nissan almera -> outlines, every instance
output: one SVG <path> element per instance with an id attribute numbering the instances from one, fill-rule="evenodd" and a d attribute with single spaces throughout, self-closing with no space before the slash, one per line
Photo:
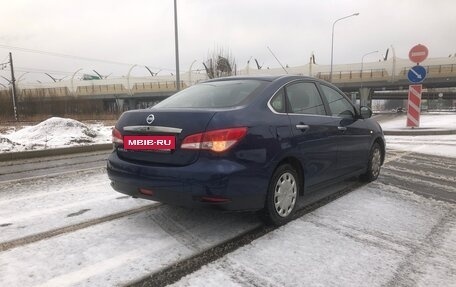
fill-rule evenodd
<path id="1" fill-rule="evenodd" d="M 283 224 L 292 218 L 299 200 L 313 188 L 354 176 L 360 176 L 363 180 L 372 181 L 378 177 L 385 154 L 385 142 L 382 130 L 377 122 L 370 118 L 372 113 L 368 107 L 357 108 L 337 87 L 312 77 L 288 76 L 233 77 L 210 80 L 190 87 L 164 100 L 150 109 L 134 110 L 123 113 L 113 129 L 113 139 L 114 149 L 108 158 L 107 169 L 114 190 L 136 197 L 177 205 L 192 207 L 215 206 L 228 210 L 262 210 L 267 220 L 275 225 Z"/>

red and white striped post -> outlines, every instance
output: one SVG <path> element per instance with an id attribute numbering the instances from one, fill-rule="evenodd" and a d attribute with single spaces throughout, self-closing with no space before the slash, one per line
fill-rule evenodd
<path id="1" fill-rule="evenodd" d="M 411 67 L 407 75 L 410 82 L 414 83 L 416 84 L 409 85 L 408 100 L 407 115 L 407 119 L 406 126 L 412 128 L 419 127 L 420 123 L 421 102 L 422 94 L 422 85 L 417 83 L 421 83 L 425 79 L 427 72 L 424 67 L 419 65 L 422 62 L 427 58 L 429 52 L 427 47 L 423 45 L 419 44 L 413 47 L 409 52 L 409 59 L 418 65 Z"/>
<path id="2" fill-rule="evenodd" d="M 409 88 L 408 97 L 407 120 L 407 127 L 419 127 L 420 121 L 421 102 L 422 90 L 422 86 L 421 84 L 419 85 L 410 85 Z"/>

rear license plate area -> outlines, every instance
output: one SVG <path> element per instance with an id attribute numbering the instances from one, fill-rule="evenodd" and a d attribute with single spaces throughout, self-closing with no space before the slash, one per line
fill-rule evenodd
<path id="1" fill-rule="evenodd" d="M 175 149 L 176 141 L 175 136 L 135 136 L 132 135 L 128 136 L 124 136 L 123 140 L 124 142 L 124 150 L 143 151 L 160 152 L 164 152 L 164 153 L 173 151 Z"/>

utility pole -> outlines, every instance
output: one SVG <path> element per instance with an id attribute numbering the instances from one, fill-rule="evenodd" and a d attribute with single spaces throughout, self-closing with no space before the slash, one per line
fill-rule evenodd
<path id="1" fill-rule="evenodd" d="M 15 82 L 16 82 L 14 74 L 14 68 L 13 63 L 12 54 L 13 53 L 9 52 L 9 58 L 11 71 L 11 75 L 12 93 L 12 100 L 13 104 L 14 116 L 15 120 L 18 121 L 18 117 L 16 103 L 16 87 Z"/>
<path id="2" fill-rule="evenodd" d="M 175 36 L 175 47 L 176 67 L 176 88 L 178 92 L 180 89 L 180 79 L 179 62 L 179 58 L 178 39 L 178 34 L 177 9 L 177 5 L 176 0 L 174 0 L 174 16 Z"/>

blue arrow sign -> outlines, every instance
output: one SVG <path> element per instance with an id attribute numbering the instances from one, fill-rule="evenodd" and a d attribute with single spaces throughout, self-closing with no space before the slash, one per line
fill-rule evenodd
<path id="1" fill-rule="evenodd" d="M 413 67 L 408 71 L 408 80 L 413 83 L 418 83 L 422 82 L 425 78 L 427 73 L 425 68 L 423 66 L 417 65 Z"/>

